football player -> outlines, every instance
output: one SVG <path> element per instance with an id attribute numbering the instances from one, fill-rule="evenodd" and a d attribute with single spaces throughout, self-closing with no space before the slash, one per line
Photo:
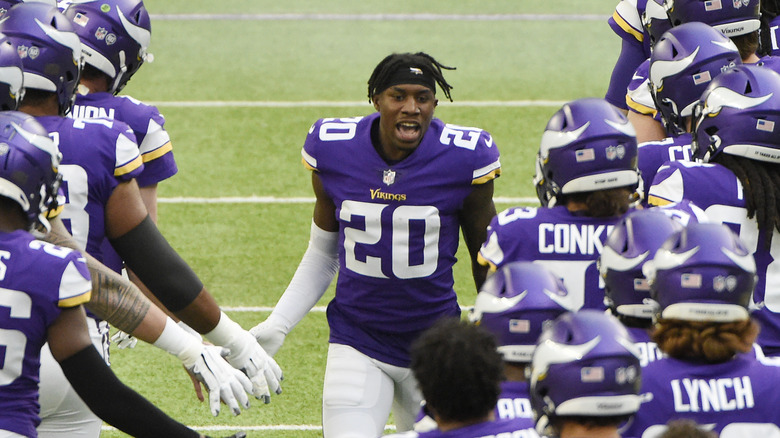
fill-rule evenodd
<path id="1" fill-rule="evenodd" d="M 545 436 L 555 436 L 561 438 L 577 438 L 620 437 L 619 429 L 639 408 L 644 398 L 638 394 L 642 372 L 637 351 L 627 330 L 616 318 L 603 312 L 590 309 L 584 309 L 574 313 L 565 313 L 549 324 L 541 335 L 533 354 L 530 372 L 530 385 L 531 401 L 537 420 L 536 430 Z"/>
<path id="2" fill-rule="evenodd" d="M 338 271 L 335 297 L 328 306 L 330 337 L 323 397 L 323 429 L 325 438 L 381 435 L 392 406 L 398 431 L 410 430 L 420 407 L 421 396 L 409 367 L 409 349 L 412 341 L 439 318 L 460 315 L 452 272 L 461 229 L 472 261 L 475 284 L 480 287 L 488 270 L 476 263 L 476 255 L 490 219 L 496 214 L 493 202 L 493 180 L 500 172 L 499 152 L 492 136 L 483 129 L 446 124 L 434 116 L 437 83 L 448 99 L 451 87 L 441 73 L 447 68 L 426 53 L 392 53 L 377 65 L 368 82 L 368 96 L 377 112 L 365 117 L 319 119 L 310 129 L 302 150 L 304 165 L 312 170 L 312 183 L 316 198 L 309 246 L 291 282 L 267 320 L 252 329 L 259 342 L 272 354 L 278 350 L 287 334 L 321 298 Z"/>
<path id="3" fill-rule="evenodd" d="M 697 0 L 662 0 L 662 7 L 668 18 L 668 26 L 674 27 L 685 23 L 700 22 L 710 25 L 734 42 L 744 63 L 754 63 L 758 62 L 760 16 L 758 0 L 749 0 L 730 2 L 709 2 Z M 664 139 L 666 135 L 657 113 L 659 109 L 649 93 L 647 61 L 634 72 L 627 90 L 626 99 L 629 108 L 628 117 L 637 130 L 637 139 L 639 143 Z M 647 3 L 646 13 L 658 8 L 653 0 Z M 649 26 L 653 23 L 658 23 L 662 19 L 649 20 L 646 16 L 645 25 Z M 657 31 L 665 26 L 655 26 Z M 662 15 L 659 11 L 653 15 Z"/>
<path id="4" fill-rule="evenodd" d="M 142 165 L 133 134 L 121 121 L 69 119 L 62 116 L 69 111 L 79 76 L 81 52 L 79 38 L 71 31 L 72 23 L 55 8 L 42 3 L 21 3 L 11 8 L 0 26 L 22 56 L 26 82 L 26 93 L 19 109 L 35 116 L 47 129 L 63 153 L 63 176 L 67 201 L 58 224 L 66 222 L 78 244 L 99 260 L 101 243 L 105 237 L 109 237 L 121 255 L 168 308 L 214 343 L 230 349 L 227 359 L 235 367 L 244 371 L 251 380 L 255 396 L 269 402 L 269 388 L 278 393 L 281 371 L 250 334 L 223 313 L 197 277 L 159 233 L 144 207 L 134 177 Z M 40 431 L 62 434 L 67 424 L 74 424 L 71 415 L 81 418 L 93 416 L 86 410 L 69 405 L 57 406 L 59 400 L 54 396 L 51 417 L 46 410 Z M 107 346 L 105 321 L 95 320 L 90 326 L 96 343 Z M 91 434 L 99 433 L 100 424 L 93 419 Z M 53 384 L 54 395 L 65 386 L 45 379 Z M 51 376 L 56 379 L 56 363 Z M 54 227 L 55 234 L 61 231 Z"/>
<path id="5" fill-rule="evenodd" d="M 488 237 L 479 251 L 479 260 L 494 269 L 514 261 L 533 261 L 547 268 L 562 279 L 575 304 L 573 309 L 588 308 L 604 309 L 604 295 L 596 265 L 603 243 L 612 227 L 640 196 L 636 191 L 640 180 L 637 168 L 637 146 L 633 128 L 624 115 L 603 99 L 587 98 L 567 103 L 552 116 L 543 134 L 537 160 L 536 190 L 543 207 L 518 207 L 505 210 L 492 220 L 488 229 Z"/>
<path id="6" fill-rule="evenodd" d="M 683 227 L 682 222 L 663 212 L 660 208 L 634 210 L 627 214 L 617 223 L 607 239 L 598 261 L 598 267 L 605 284 L 605 302 L 609 310 L 628 330 L 635 342 L 640 354 L 640 364 L 643 366 L 663 356 L 650 338 L 653 321 L 654 307 L 650 301 L 650 292 L 649 285 L 642 269 L 669 235 Z"/>
<path id="7" fill-rule="evenodd" d="M 437 423 L 437 428 L 426 432 L 411 432 L 389 436 L 396 438 L 464 438 L 508 437 L 537 438 L 532 421 L 526 418 L 496 419 L 494 409 L 500 393 L 503 376 L 502 359 L 494 336 L 489 331 L 456 318 L 444 318 L 423 333 L 413 344 L 411 354 L 411 369 L 427 402 L 427 408 Z"/>
<path id="8" fill-rule="evenodd" d="M 486 329 L 496 337 L 498 344 L 498 351 L 503 356 L 505 380 L 501 383 L 501 393 L 493 414 L 496 419 L 515 419 L 526 422 L 529 429 L 534 427 L 533 412 L 530 405 L 526 369 L 529 365 L 536 342 L 545 324 L 567 311 L 573 310 L 567 300 L 570 296 L 560 280 L 546 269 L 530 262 L 513 262 L 505 265 L 493 275 L 489 276 L 477 296 L 474 307 L 469 316 L 471 322 Z M 428 414 L 415 424 L 415 431 L 426 431 L 437 427 L 435 422 Z"/>
<path id="9" fill-rule="evenodd" d="M 663 140 L 640 143 L 638 151 L 638 164 L 643 181 L 643 187 L 649 188 L 657 169 L 667 161 L 691 161 L 691 122 L 693 107 L 710 81 L 722 72 L 742 63 L 738 49 L 731 40 L 712 27 L 701 22 L 689 22 L 677 26 L 664 33 L 657 42 L 650 58 L 648 89 L 654 103 L 654 108 L 659 110 L 667 135 Z M 643 201 L 646 205 L 646 196 Z"/>
<path id="10" fill-rule="evenodd" d="M 101 418 L 130 436 L 202 437 L 198 433 L 175 421 L 134 391 L 120 382 L 92 345 L 82 304 L 89 302 L 91 285 L 89 272 L 84 259 L 79 252 L 36 239 L 29 231 L 45 225 L 48 210 L 55 207 L 60 178 L 58 172 L 61 155 L 43 127 L 31 116 L 18 112 L 0 111 L 0 140 L 3 146 L 3 160 L 0 173 L 0 263 L 3 269 L 0 278 L 0 329 L 4 354 L 2 373 L 0 377 L 0 437 L 37 437 L 36 427 L 39 422 L 38 387 L 41 348 L 47 341 L 53 356 L 80 398 Z"/>
<path id="11" fill-rule="evenodd" d="M 131 128 L 136 138 L 144 166 L 136 178 L 142 198 L 152 220 L 157 222 L 157 184 L 177 173 L 170 137 L 164 126 L 165 120 L 156 107 L 146 104 L 131 97 L 117 95 L 152 54 L 148 52 L 151 36 L 151 26 L 149 14 L 141 0 L 105 0 L 107 1 L 70 2 L 63 13 L 73 22 L 73 30 L 81 39 L 84 63 L 73 107 L 68 116 L 74 118 L 102 118 L 122 121 Z M 119 272 L 123 263 L 106 239 L 102 248 L 104 264 Z"/>
<path id="12" fill-rule="evenodd" d="M 753 297 L 754 317 L 762 324 L 758 341 L 767 356 L 780 355 L 780 308 L 777 304 L 777 286 L 780 274 L 774 261 L 780 253 L 780 207 L 776 200 L 780 194 L 780 137 L 776 134 L 780 121 L 780 105 L 775 97 L 780 95 L 780 75 L 769 69 L 752 65 L 743 65 L 731 69 L 714 78 L 702 95 L 694 112 L 692 148 L 694 158 L 702 162 L 670 162 L 659 169 L 649 190 L 649 204 L 658 205 L 688 199 L 703 209 L 711 219 L 728 224 L 734 228 L 756 259 L 759 279 Z"/>
<path id="13" fill-rule="evenodd" d="M 780 367 L 761 363 L 752 352 L 759 327 L 747 308 L 756 282 L 756 264 L 751 253 L 729 227 L 718 223 L 693 223 L 671 235 L 644 268 L 651 287 L 651 297 L 657 303 L 656 322 L 652 337 L 666 357 L 648 364 L 642 371 L 642 392 L 652 395 L 636 414 L 626 431 L 629 436 L 658 436 L 670 419 L 687 418 L 707 426 L 724 438 L 777 435 L 780 431 L 780 415 L 776 408 L 780 400 L 777 382 L 780 378 Z"/>

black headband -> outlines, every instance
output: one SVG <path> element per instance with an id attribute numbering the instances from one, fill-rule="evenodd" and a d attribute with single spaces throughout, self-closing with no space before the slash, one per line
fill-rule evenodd
<path id="1" fill-rule="evenodd" d="M 387 78 L 383 83 L 377 84 L 375 93 L 378 94 L 392 86 L 402 84 L 415 84 L 424 86 L 430 89 L 435 93 L 435 89 L 436 81 L 432 75 L 421 68 L 409 65 L 404 65 L 397 68 L 394 73 Z"/>

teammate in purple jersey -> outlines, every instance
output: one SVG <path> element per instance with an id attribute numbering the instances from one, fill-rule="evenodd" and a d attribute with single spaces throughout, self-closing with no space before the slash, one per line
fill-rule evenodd
<path id="1" fill-rule="evenodd" d="M 638 409 L 644 398 L 638 394 L 642 372 L 637 351 L 625 327 L 614 317 L 606 313 L 591 309 L 584 309 L 577 312 L 565 313 L 546 326 L 538 341 L 533 354 L 530 372 L 531 400 L 537 421 L 536 430 L 547 436 L 555 436 L 561 438 L 621 438 L 619 427 L 629 420 Z"/>
<path id="2" fill-rule="evenodd" d="M 691 160 L 691 139 L 690 130 L 693 107 L 709 82 L 723 71 L 742 63 L 738 50 L 732 41 L 710 26 L 699 22 L 690 22 L 676 26 L 660 36 L 648 64 L 648 79 L 642 87 L 647 90 L 653 109 L 657 110 L 663 123 L 666 138 L 659 141 L 649 141 L 639 144 L 638 157 L 638 164 L 642 177 L 645 196 L 643 203 L 647 204 L 647 191 L 658 168 L 668 161 Z M 637 129 L 638 139 L 643 125 L 637 123 L 637 119 L 629 112 L 629 118 Z"/>
<path id="3" fill-rule="evenodd" d="M 638 68 L 643 61 L 649 58 L 651 50 L 651 38 L 643 23 L 643 17 L 647 3 L 655 0 L 620 0 L 608 22 L 609 26 L 622 39 L 621 51 L 612 73 L 605 99 L 610 103 L 624 112 L 628 110 L 626 99 L 626 90 L 631 80 L 632 73 Z"/>
<path id="4" fill-rule="evenodd" d="M 74 206 L 97 208 L 80 211 L 81 224 L 97 221 L 90 228 L 100 226 L 137 270 L 145 271 L 141 276 L 168 308 L 201 332 L 214 343 L 230 349 L 227 359 L 231 365 L 247 374 L 251 381 L 251 390 L 256 397 L 269 401 L 269 389 L 280 392 L 278 382 L 282 372 L 251 335 L 223 313 L 197 277 L 160 234 L 148 216 L 134 180 L 121 181 L 117 176 L 133 170 L 140 162 L 135 149 L 131 155 L 123 139 L 107 147 L 93 144 L 94 139 L 105 138 L 97 135 L 84 136 L 88 129 L 110 129 L 115 122 L 103 120 L 73 120 L 60 117 L 69 109 L 78 76 L 81 49 L 77 36 L 70 31 L 71 22 L 54 8 L 44 4 L 27 3 L 14 6 L 0 26 L 20 51 L 29 55 L 31 48 L 37 54 L 34 58 L 24 57 L 25 76 L 31 78 L 25 99 L 20 106 L 21 110 L 37 116 L 59 131 L 49 133 L 68 153 L 66 160 L 74 159 L 65 188 L 67 203 Z M 58 424 L 50 429 L 52 434 L 62 433 L 63 426 Z M 88 411 L 76 409 L 75 416 L 90 416 Z M 229 403 L 235 415 L 240 411 L 237 404 Z M 219 404 L 214 405 L 212 400 L 212 413 L 219 414 Z M 70 409 L 59 405 L 52 410 L 60 414 L 60 408 Z M 70 424 L 69 413 L 61 421 Z M 49 65 L 59 65 L 60 70 L 51 69 Z M 101 341 L 100 333 L 95 333 L 97 342 Z M 95 163 L 108 168 L 100 170 Z M 99 175 L 89 180 L 86 175 Z M 54 389 L 60 389 L 64 386 L 55 384 Z M 61 417 L 52 414 L 53 421 Z M 111 150 L 117 143 L 122 146 Z M 165 269 L 161 264 L 171 264 Z"/>
<path id="5" fill-rule="evenodd" d="M 662 354 L 650 337 L 653 323 L 652 319 L 655 309 L 650 300 L 650 288 L 642 269 L 669 235 L 683 227 L 683 223 L 661 208 L 635 210 L 628 213 L 617 223 L 607 239 L 597 264 L 605 285 L 605 302 L 609 310 L 628 330 L 634 340 L 640 355 L 640 365 L 645 366 L 650 362 L 661 358 Z"/>
<path id="6" fill-rule="evenodd" d="M 668 357 L 648 364 L 643 370 L 641 391 L 653 395 L 642 405 L 626 432 L 643 438 L 660 435 L 669 419 L 689 418 L 717 432 L 721 438 L 776 435 L 780 432 L 780 414 L 775 407 L 780 401 L 777 383 L 780 378 L 780 368 L 762 363 L 752 354 L 752 346 L 760 327 L 750 316 L 748 306 L 756 280 L 756 264 L 750 252 L 726 225 L 714 223 L 694 223 L 669 237 L 645 268 L 651 287 L 651 295 L 657 306 L 653 339 Z"/>
<path id="7" fill-rule="evenodd" d="M 128 124 L 135 135 L 144 165 L 143 169 L 136 178 L 142 198 L 153 221 L 157 222 L 157 187 L 160 182 L 175 175 L 178 170 L 174 158 L 169 134 L 164 128 L 165 120 L 156 107 L 145 104 L 131 97 L 117 95 L 151 55 L 148 50 L 151 38 L 151 24 L 148 12 L 141 0 L 108 0 L 99 2 L 75 2 L 68 5 L 63 13 L 74 22 L 74 32 L 80 37 L 85 62 L 73 108 L 69 116 L 73 118 L 102 118 L 122 121 Z M 106 239 L 103 243 L 104 263 L 119 272 L 123 266 L 121 260 Z"/>
<path id="8" fill-rule="evenodd" d="M 498 351 L 503 356 L 505 381 L 501 382 L 501 394 L 494 410 L 495 419 L 512 419 L 525 420 L 530 428 L 534 428 L 534 420 L 529 398 L 529 386 L 526 376 L 536 342 L 545 324 L 573 308 L 567 299 L 571 297 L 559 279 L 546 269 L 530 262 L 513 262 L 505 265 L 493 275 L 489 276 L 477 296 L 474 307 L 469 316 L 471 322 L 484 328 L 496 337 L 498 344 Z M 429 430 L 436 427 L 435 421 L 428 415 L 415 424 L 415 431 Z"/>
<path id="9" fill-rule="evenodd" d="M 304 166 L 312 170 L 312 182 L 316 198 L 309 246 L 293 278 L 268 319 L 252 329 L 260 343 L 272 354 L 278 350 L 287 334 L 321 298 L 338 270 L 335 299 L 328 306 L 330 341 L 323 395 L 323 428 L 325 437 L 381 435 L 392 405 L 398 431 L 411 430 L 422 399 L 409 368 L 409 349 L 413 340 L 440 317 L 460 315 L 452 272 L 461 229 L 471 258 L 475 285 L 480 287 L 488 270 L 476 263 L 476 254 L 490 219 L 494 216 L 493 181 L 500 172 L 499 152 L 490 134 L 481 129 L 447 124 L 434 117 L 437 83 L 448 99 L 451 87 L 442 76 L 442 69 L 450 69 L 423 52 L 391 54 L 378 64 L 368 82 L 368 94 L 377 112 L 365 117 L 320 119 L 310 129 L 302 150 Z M 353 382 L 346 391 L 342 382 Z"/>
<path id="10" fill-rule="evenodd" d="M 43 127 L 33 117 L 17 112 L 0 112 L 0 140 L 4 146 L 4 159 L 0 171 L 0 262 L 2 269 L 0 276 L 0 345 L 5 353 L 0 372 L 0 437 L 38 437 L 36 427 L 39 421 L 38 387 L 41 349 L 47 340 L 52 354 L 79 395 L 96 414 L 124 432 L 134 436 L 153 436 L 201 437 L 198 433 L 175 421 L 117 379 L 92 345 L 82 304 L 89 302 L 91 285 L 89 272 L 84 259 L 79 252 L 37 240 L 28 230 L 47 228 L 45 213 L 56 205 L 57 188 L 60 182 L 58 168 L 61 155 Z"/>
<path id="11" fill-rule="evenodd" d="M 562 279 L 566 288 L 573 297 L 574 309 L 585 308 L 605 309 L 603 289 L 595 262 L 602 249 L 603 243 L 613 226 L 639 196 L 635 191 L 640 180 L 637 168 L 637 148 L 633 128 L 626 118 L 603 99 L 587 98 L 568 103 L 553 115 L 546 127 L 537 158 L 537 174 L 535 182 L 542 208 L 518 207 L 505 210 L 492 220 L 488 229 L 488 237 L 479 251 L 479 260 L 494 269 L 513 261 L 533 261 L 547 268 Z"/>
<path id="12" fill-rule="evenodd" d="M 758 30 L 761 25 L 758 0 L 747 0 L 743 2 L 716 2 L 710 3 L 699 0 L 659 0 L 662 4 L 659 11 L 652 14 L 659 16 L 656 20 L 646 20 L 644 24 L 649 25 L 651 21 L 661 22 L 660 15 L 666 14 L 668 19 L 666 24 L 673 27 L 692 22 L 701 22 L 709 25 L 733 41 L 738 49 L 743 63 L 755 63 L 759 61 L 759 34 Z M 660 109 L 654 104 L 648 91 L 652 85 L 646 71 L 641 66 L 633 74 L 626 97 L 629 108 L 628 117 L 637 130 L 637 140 L 641 142 L 662 140 L 666 135 L 661 122 L 654 112 Z M 701 88 L 706 82 L 707 74 L 703 68 L 700 72 L 692 71 L 693 74 L 682 77 L 683 81 L 687 77 L 693 78 L 693 84 L 685 87 L 691 95 L 696 89 L 696 84 Z M 657 6 L 650 7 L 655 2 L 648 2 L 646 12 L 655 11 Z M 678 107 L 676 112 L 685 114 L 685 107 Z M 653 44 L 653 57 L 656 50 Z M 713 75 L 710 68 L 709 75 Z"/>
<path id="13" fill-rule="evenodd" d="M 503 379 L 502 360 L 495 337 L 487 330 L 452 317 L 442 319 L 420 336 L 411 347 L 411 369 L 427 401 L 427 407 L 436 421 L 438 428 L 425 432 L 409 432 L 390 435 L 395 438 L 477 438 L 500 437 L 527 438 L 538 437 L 533 427 L 533 422 L 523 418 L 507 419 L 496 419 L 494 410 L 501 391 L 500 384 Z"/>
<path id="14" fill-rule="evenodd" d="M 728 71 L 715 78 L 702 96 L 697 111 L 699 115 L 694 121 L 693 156 L 706 162 L 702 163 L 673 162 L 660 169 L 649 192 L 650 204 L 661 205 L 687 198 L 702 208 L 712 220 L 728 224 L 743 240 L 756 259 L 759 278 L 753 297 L 753 316 L 762 324 L 758 342 L 767 356 L 776 356 L 780 351 L 780 311 L 777 295 L 780 272 L 776 266 L 780 249 L 780 214 L 775 199 L 780 190 L 780 168 L 780 143 L 775 126 L 780 126 L 780 107 L 773 96 L 780 95 L 780 75 L 768 69 L 756 66 L 744 65 Z"/>

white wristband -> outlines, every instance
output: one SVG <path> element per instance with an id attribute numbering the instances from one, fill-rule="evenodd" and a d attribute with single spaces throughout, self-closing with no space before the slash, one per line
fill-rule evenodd
<path id="1" fill-rule="evenodd" d="M 185 331 L 202 342 L 202 335 L 188 325 L 182 321 L 180 321 L 176 324 Z"/>
<path id="2" fill-rule="evenodd" d="M 218 323 L 212 331 L 204 334 L 205 338 L 214 344 L 227 347 L 239 336 L 238 333 L 245 331 L 239 324 L 231 320 L 222 310 Z"/>
<path id="3" fill-rule="evenodd" d="M 162 332 L 153 345 L 179 358 L 186 367 L 193 366 L 201 352 L 203 347 L 201 342 L 197 339 L 189 334 L 175 323 L 171 318 L 167 318 L 165 326 Z"/>

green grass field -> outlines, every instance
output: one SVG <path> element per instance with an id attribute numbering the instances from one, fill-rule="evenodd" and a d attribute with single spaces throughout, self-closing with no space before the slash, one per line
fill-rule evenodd
<path id="1" fill-rule="evenodd" d="M 533 2 L 527 0 L 394 2 L 348 0 L 271 2 L 266 0 L 228 0 L 221 2 L 173 0 L 146 0 L 153 17 L 153 63 L 144 66 L 123 93 L 160 105 L 173 140 L 180 173 L 160 186 L 160 228 L 194 269 L 223 307 L 273 307 L 291 277 L 307 244 L 312 202 L 227 203 L 165 202 L 172 198 L 273 197 L 280 199 L 312 197 L 309 174 L 300 164 L 300 147 L 311 123 L 321 117 L 366 115 L 374 109 L 367 102 L 366 82 L 375 64 L 392 51 L 424 51 L 458 70 L 447 73 L 455 103 L 441 101 L 435 115 L 447 122 L 490 130 L 502 153 L 503 176 L 496 183 L 497 198 L 533 198 L 533 160 L 545 123 L 561 101 L 603 95 L 621 43 L 605 23 L 618 0 L 564 0 Z M 176 359 L 148 345 L 112 352 L 113 369 L 122 379 L 174 417 L 213 436 L 224 436 L 241 429 L 256 437 L 320 437 L 320 398 L 328 331 L 324 312 L 311 312 L 290 335 L 276 358 L 285 371 L 284 392 L 267 405 L 256 402 L 237 418 L 224 411 L 217 419 L 211 416 L 207 405 L 197 402 L 189 380 Z M 469 305 L 475 296 L 467 262 L 456 265 L 456 286 L 462 304 Z M 269 312 L 234 310 L 229 315 L 247 328 L 263 320 Z M 437 19 L 400 19 L 390 14 L 447 14 Z M 126 436 L 109 429 L 101 435 L 109 438 Z M 332 288 L 319 304 L 324 306 L 332 295 Z M 456 17 L 476 14 L 476 18 L 465 21 Z M 203 14 L 197 19 L 184 19 L 189 14 Z M 496 204 L 499 210 L 511 205 L 505 202 Z"/>

